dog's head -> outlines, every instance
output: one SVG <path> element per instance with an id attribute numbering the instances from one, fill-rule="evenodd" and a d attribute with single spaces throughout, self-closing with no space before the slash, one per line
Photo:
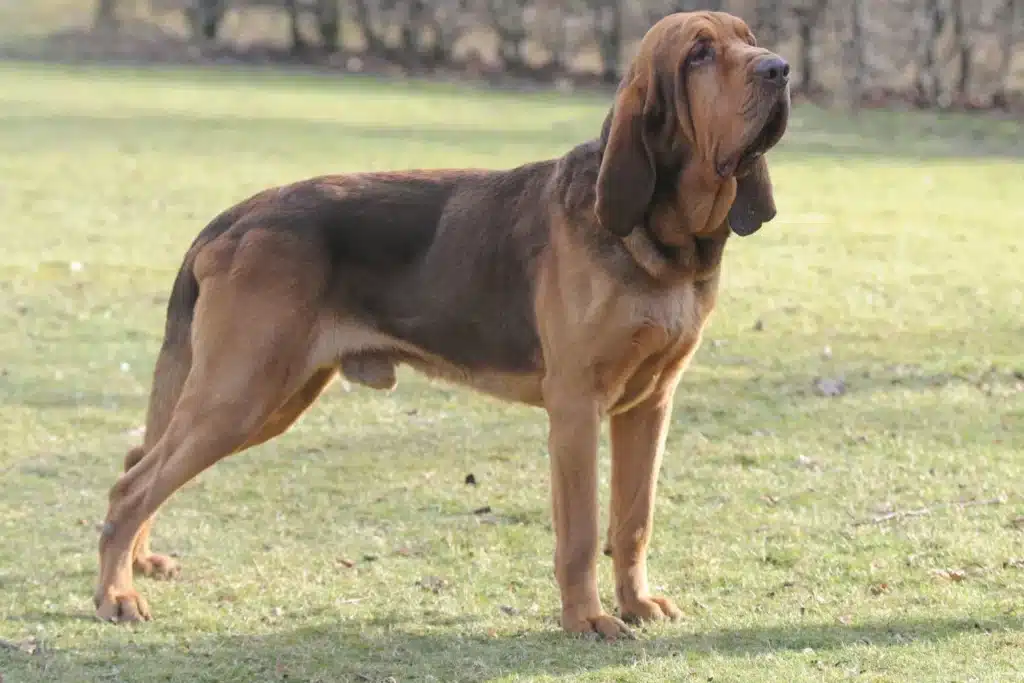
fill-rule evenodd
<path id="1" fill-rule="evenodd" d="M 716 230 L 725 219 L 737 235 L 750 235 L 775 216 L 775 206 L 765 153 L 779 141 L 785 130 L 790 109 L 789 66 L 782 58 L 756 45 L 754 35 L 741 19 L 721 11 L 670 14 L 653 26 L 643 38 L 636 57 L 620 85 L 602 132 L 602 158 L 596 191 L 596 214 L 603 227 L 624 237 L 645 219 L 655 200 L 671 201 L 682 224 L 679 229 L 692 234 Z"/>

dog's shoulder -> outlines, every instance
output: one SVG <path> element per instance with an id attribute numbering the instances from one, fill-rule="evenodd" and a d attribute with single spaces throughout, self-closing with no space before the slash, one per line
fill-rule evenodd
<path id="1" fill-rule="evenodd" d="M 315 242 L 327 253 L 334 264 L 388 269 L 409 264 L 422 255 L 434 241 L 442 215 L 458 183 L 471 174 L 464 172 L 408 173 L 371 173 L 317 177 L 278 188 L 269 206 L 257 211 L 273 214 L 273 223 L 280 228 Z"/>
<path id="2" fill-rule="evenodd" d="M 551 179 L 553 198 L 573 221 L 589 223 L 596 219 L 593 213 L 597 180 L 599 175 L 601 159 L 601 143 L 597 138 L 576 145 L 558 160 Z"/>

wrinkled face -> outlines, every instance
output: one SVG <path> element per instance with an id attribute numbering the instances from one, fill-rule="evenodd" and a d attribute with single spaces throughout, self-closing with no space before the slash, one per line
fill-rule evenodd
<path id="1" fill-rule="evenodd" d="M 782 138 L 789 116 L 789 66 L 782 58 L 758 46 L 744 21 L 725 12 L 699 12 L 668 15 L 646 33 L 631 67 L 623 79 L 602 131 L 602 160 L 596 188 L 595 212 L 602 226 L 622 237 L 650 218 L 653 209 L 669 206 L 673 222 L 662 220 L 662 239 L 667 240 L 714 231 L 725 221 L 737 235 L 750 235 L 775 216 L 775 206 L 767 164 L 762 156 Z"/>
<path id="2" fill-rule="evenodd" d="M 699 13 L 668 27 L 667 34 L 682 33 L 671 38 L 676 49 L 659 52 L 676 65 L 676 111 L 682 133 L 692 141 L 696 157 L 712 166 L 719 177 L 727 177 L 745 169 L 754 160 L 777 143 L 784 133 L 789 113 L 789 66 L 782 58 L 756 45 L 754 35 L 741 19 L 724 13 Z"/>

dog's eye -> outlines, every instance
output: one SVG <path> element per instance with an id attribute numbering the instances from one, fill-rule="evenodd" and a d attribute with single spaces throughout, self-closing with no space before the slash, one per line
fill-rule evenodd
<path id="1" fill-rule="evenodd" d="M 712 62 L 715 56 L 715 50 L 710 40 L 703 39 L 697 42 L 691 51 L 688 60 L 689 66 L 694 67 L 700 66 Z"/>

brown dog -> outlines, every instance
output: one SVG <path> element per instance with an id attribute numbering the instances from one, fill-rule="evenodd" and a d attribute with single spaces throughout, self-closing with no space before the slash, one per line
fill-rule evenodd
<path id="1" fill-rule="evenodd" d="M 100 576 L 95 598 L 99 618 L 128 621 L 150 618 L 149 607 L 133 587 L 133 569 L 149 575 L 174 575 L 174 561 L 149 551 L 150 518 L 171 493 L 221 459 L 285 432 L 339 371 L 349 379 L 378 389 L 395 386 L 395 367 L 401 364 L 505 399 L 543 407 L 549 416 L 556 575 L 562 595 L 561 625 L 568 631 L 628 635 L 625 623 L 602 610 L 595 567 L 598 548 L 597 444 L 601 419 L 610 418 L 612 449 L 611 511 L 607 542 L 614 566 L 618 606 L 624 620 L 651 620 L 680 615 L 672 601 L 648 593 L 645 552 L 651 535 L 656 484 L 676 383 L 695 350 L 715 302 L 722 250 L 730 231 L 749 236 L 776 213 L 764 154 L 784 133 L 789 110 L 788 64 L 760 47 L 743 21 L 726 13 L 677 13 L 661 20 L 645 35 L 597 140 L 583 143 L 561 157 L 505 171 L 435 170 L 319 177 L 262 192 L 215 217 L 189 248 L 170 294 L 164 342 L 157 359 L 143 446 L 128 454 L 125 473 L 112 488 L 100 545 Z"/>

